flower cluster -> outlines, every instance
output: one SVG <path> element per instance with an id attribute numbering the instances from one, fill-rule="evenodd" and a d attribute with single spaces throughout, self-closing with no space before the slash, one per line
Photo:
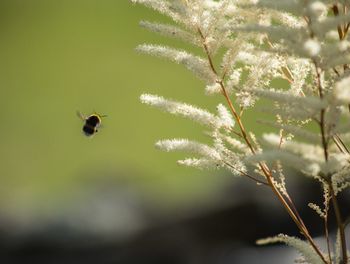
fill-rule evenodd
<path id="1" fill-rule="evenodd" d="M 269 242 L 283 242 L 298 249 L 307 263 L 348 263 L 344 225 L 337 202 L 337 195 L 350 186 L 350 151 L 347 144 L 350 140 L 350 87 L 350 43 L 348 36 L 350 25 L 350 1 L 312 0 L 153 0 L 132 0 L 132 2 L 143 4 L 169 17 L 174 21 L 173 25 L 142 21 L 141 26 L 159 34 L 180 39 L 203 49 L 203 56 L 199 57 L 186 51 L 158 45 L 143 44 L 137 47 L 138 51 L 170 60 L 183 65 L 203 81 L 206 95 L 223 96 L 226 106 L 219 104 L 215 115 L 203 109 L 154 95 L 145 94 L 141 96 L 141 101 L 169 113 L 188 118 L 207 127 L 213 144 L 209 145 L 186 139 L 163 140 L 156 143 L 157 148 L 167 151 L 186 151 L 196 156 L 180 160 L 179 164 L 203 169 L 214 168 L 227 168 L 233 175 L 244 177 L 269 187 L 278 198 L 304 237 L 306 241 L 282 235 L 258 242 L 262 244 Z M 320 183 L 324 191 L 324 202 L 322 206 L 310 202 L 309 207 L 317 212 L 325 222 L 325 232 L 328 243 L 328 253 L 322 252 L 309 233 L 289 195 L 285 183 L 284 166 L 293 167 Z M 247 131 L 241 117 L 245 109 L 253 107 L 260 98 L 272 101 L 267 111 L 275 116 L 275 121 L 259 121 L 275 128 L 277 133 L 264 134 L 258 141 L 252 131 Z M 327 223 L 330 204 L 332 202 L 339 230 L 335 253 L 331 252 Z M 220 66 L 214 63 L 214 58 L 222 55 Z M 310 123 L 317 127 L 316 131 L 307 128 Z M 276 87 L 277 82 L 282 87 Z"/>

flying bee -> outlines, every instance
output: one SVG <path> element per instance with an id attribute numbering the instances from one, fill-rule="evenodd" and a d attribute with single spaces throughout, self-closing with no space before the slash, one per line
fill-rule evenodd
<path id="1" fill-rule="evenodd" d="M 102 118 L 107 116 L 105 115 L 100 115 L 96 113 L 92 114 L 88 116 L 85 116 L 78 111 L 77 113 L 78 117 L 82 119 L 85 123 L 82 129 L 83 133 L 87 136 L 89 137 L 93 135 L 98 132 L 98 128 L 101 126 Z"/>

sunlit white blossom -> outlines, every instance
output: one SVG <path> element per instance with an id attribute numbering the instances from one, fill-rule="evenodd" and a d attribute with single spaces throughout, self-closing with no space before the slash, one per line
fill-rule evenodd
<path id="1" fill-rule="evenodd" d="M 169 59 L 175 62 L 183 65 L 190 70 L 200 78 L 208 83 L 214 83 L 216 77 L 210 69 L 209 64 L 203 59 L 197 56 L 195 56 L 185 51 L 178 50 L 167 47 L 156 45 L 151 45 L 145 44 L 137 46 L 137 51 L 149 54 L 155 56 L 157 56 Z"/>
<path id="2" fill-rule="evenodd" d="M 320 258 L 308 243 L 297 238 L 288 236 L 283 234 L 280 234 L 280 235 L 273 237 L 258 240 L 256 244 L 261 245 L 280 242 L 285 243 L 293 247 L 301 253 L 307 263 L 314 264 L 318 264 L 323 262 Z"/>
<path id="3" fill-rule="evenodd" d="M 338 30 L 331 30 L 327 32 L 325 36 L 327 40 L 330 40 L 335 41 L 339 40 L 339 35 L 337 31 Z"/>
<path id="4" fill-rule="evenodd" d="M 143 94 L 140 101 L 169 113 L 187 118 L 206 126 L 204 134 L 209 137 L 206 144 L 186 139 L 170 139 L 158 141 L 156 147 L 165 151 L 184 151 L 195 156 L 179 160 L 177 164 L 200 169 L 226 169 L 230 174 L 254 181 L 272 190 L 296 224 L 305 240 L 282 235 L 258 241 L 259 244 L 281 242 L 296 248 L 302 255 L 301 260 L 308 263 L 327 263 L 329 259 L 341 264 L 347 253 L 344 249 L 344 235 L 338 234 L 335 250 L 325 255 L 313 239 L 293 204 L 293 200 L 288 189 L 288 178 L 295 175 L 284 168 L 290 167 L 318 182 L 323 190 L 323 203 L 307 202 L 310 208 L 316 212 L 325 223 L 333 217 L 331 204 L 338 194 L 350 186 L 350 111 L 350 54 L 349 29 L 350 13 L 344 1 L 339 1 L 335 4 L 331 1 L 247 0 L 131 0 L 143 4 L 169 17 L 175 24 L 160 24 L 152 22 L 141 22 L 142 26 L 156 33 L 169 37 L 174 37 L 196 46 L 191 52 L 158 45 L 140 44 L 138 51 L 170 60 L 184 66 L 206 84 L 202 85 L 206 95 L 212 95 L 223 100 L 217 107 L 217 111 L 213 113 L 195 106 L 171 100 L 155 95 Z M 271 132 L 258 137 L 266 129 Z M 213 97 L 209 103 L 218 104 Z"/>
<path id="5" fill-rule="evenodd" d="M 215 149 L 204 144 L 203 144 L 185 139 L 174 139 L 170 140 L 163 140 L 159 141 L 156 143 L 156 147 L 163 150 L 168 152 L 173 151 L 184 151 L 193 153 L 198 154 L 213 160 L 218 160 L 218 162 L 221 158 L 219 154 Z"/>
<path id="6" fill-rule="evenodd" d="M 319 42 L 316 40 L 312 39 L 308 39 L 304 44 L 304 49 L 307 54 L 311 57 L 313 57 L 317 55 L 320 51 L 321 50 L 321 46 Z"/>
<path id="7" fill-rule="evenodd" d="M 172 114 L 179 115 L 184 117 L 189 118 L 199 123 L 204 125 L 208 125 L 216 128 L 220 128 L 223 124 L 221 117 L 217 117 L 207 111 L 191 105 L 170 100 L 164 98 L 160 96 L 147 94 L 143 94 L 140 98 L 141 102 L 157 107 L 164 111 L 168 112 Z"/>
<path id="8" fill-rule="evenodd" d="M 336 83 L 334 90 L 334 94 L 337 99 L 338 100 L 345 103 L 350 103 L 350 76 L 344 78 L 343 79 Z"/>
<path id="9" fill-rule="evenodd" d="M 350 47 L 350 42 L 346 40 L 343 40 L 339 42 L 339 50 L 343 52 L 344 51 L 348 50 Z"/>
<path id="10" fill-rule="evenodd" d="M 228 110 L 223 104 L 220 104 L 217 106 L 218 116 L 222 122 L 222 126 L 228 128 L 233 128 L 235 123 L 231 114 Z"/>
<path id="11" fill-rule="evenodd" d="M 222 92 L 222 89 L 219 83 L 215 82 L 215 83 L 207 85 L 205 89 L 205 91 L 207 95 L 211 95 L 218 94 Z"/>
<path id="12" fill-rule="evenodd" d="M 212 160 L 204 158 L 199 159 L 195 158 L 187 158 L 189 159 L 180 160 L 179 159 L 178 164 L 181 165 L 189 167 L 192 167 L 200 169 L 217 169 L 219 165 L 218 163 Z"/>
<path id="13" fill-rule="evenodd" d="M 309 9 L 312 15 L 316 17 L 322 17 L 326 15 L 327 13 L 327 6 L 323 3 L 320 1 L 314 1 L 309 5 Z"/>

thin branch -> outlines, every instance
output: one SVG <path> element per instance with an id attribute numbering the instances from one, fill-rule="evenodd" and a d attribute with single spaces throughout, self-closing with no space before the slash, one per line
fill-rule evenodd
<path id="1" fill-rule="evenodd" d="M 337 139 L 340 143 L 342 147 L 343 147 L 346 152 L 346 153 L 350 154 L 350 152 L 343 140 L 342 140 L 338 134 L 334 134 L 336 135 L 333 137 L 337 138 Z"/>
<path id="2" fill-rule="evenodd" d="M 272 190 L 284 207 L 301 232 L 308 241 L 315 251 L 320 257 L 324 263 L 328 263 L 318 247 L 315 243 L 308 230 L 302 221 L 300 221 L 297 213 L 293 210 L 280 192 L 275 185 L 273 181 L 273 176 L 270 170 L 265 163 L 261 162 L 260 161 L 259 166 L 264 174 L 268 182 L 268 184 Z M 244 140 L 249 148 L 254 155 L 256 152 L 251 142 L 247 135 L 247 133 L 241 119 L 236 110 L 227 92 L 224 84 L 222 80 L 218 80 L 217 83 L 221 86 L 222 92 L 228 104 L 230 110 L 239 126 Z M 202 40 L 204 50 L 207 56 L 211 69 L 216 76 L 218 76 L 217 72 L 213 63 L 208 47 L 206 43 L 206 39 L 199 27 L 197 29 L 200 36 Z"/>
<path id="3" fill-rule="evenodd" d="M 295 213 L 297 217 L 301 223 L 305 228 L 306 230 L 306 227 L 299 213 L 298 212 L 296 207 L 294 203 L 288 194 L 288 193 L 284 196 L 286 197 L 289 204 L 291 206 Z"/>
<path id="4" fill-rule="evenodd" d="M 333 209 L 335 213 L 337 224 L 340 231 L 342 254 L 343 264 L 347 264 L 348 262 L 347 254 L 346 243 L 344 228 L 340 211 L 336 196 L 333 188 L 331 180 L 328 180 L 328 183 L 331 195 L 331 199 L 333 204 Z M 327 136 L 325 132 L 325 108 L 321 109 L 321 119 L 319 124 L 320 126 L 322 142 L 324 152 L 324 156 L 325 162 L 328 162 L 328 156 L 329 158 L 328 149 L 328 141 Z M 315 68 L 317 80 L 317 86 L 319 93 L 320 98 L 322 99 L 323 97 L 323 88 L 321 82 L 320 70 L 318 67 L 316 62 L 314 61 Z"/>
<path id="5" fill-rule="evenodd" d="M 337 29 L 338 31 L 339 39 L 341 40 L 343 39 L 345 34 L 344 33 L 343 29 L 342 29 L 341 25 L 338 25 Z M 338 16 L 339 14 L 339 10 L 337 4 L 334 4 L 332 7 L 333 12 L 335 16 Z"/>
<path id="6" fill-rule="evenodd" d="M 258 184 L 260 184 L 268 186 L 268 183 L 265 182 L 258 179 L 257 179 L 249 174 L 243 171 L 238 169 L 229 163 L 228 162 L 224 162 L 226 165 L 240 173 L 244 176 L 249 178 L 250 179 L 254 181 Z"/>
<path id="7" fill-rule="evenodd" d="M 340 144 L 335 136 L 331 138 L 333 139 L 333 140 L 336 145 L 340 151 L 344 154 L 346 153 L 342 146 Z"/>
<path id="8" fill-rule="evenodd" d="M 324 227 L 325 235 L 327 246 L 328 255 L 330 263 L 332 263 L 331 251 L 330 242 L 329 232 L 328 225 L 328 219 L 329 203 L 330 199 L 329 199 L 328 195 L 327 195 L 325 203 L 324 216 Z"/>
<path id="9" fill-rule="evenodd" d="M 338 72 L 336 68 L 333 68 L 333 71 L 336 73 L 337 77 L 340 77 L 340 73 Z"/>
<path id="10" fill-rule="evenodd" d="M 327 163 L 329 154 L 328 153 L 328 139 L 326 138 L 325 127 L 325 109 L 323 108 L 321 109 L 320 118 L 320 122 L 319 122 L 321 133 L 322 140 L 322 144 L 324 152 L 325 161 L 326 161 Z M 317 86 L 320 98 L 323 99 L 323 89 L 321 81 L 321 77 L 320 70 L 317 65 L 316 61 L 314 61 L 315 70 L 316 74 L 317 82 Z"/>
<path id="11" fill-rule="evenodd" d="M 280 138 L 278 148 L 281 149 L 283 142 L 283 131 L 285 130 L 281 129 L 280 132 Z"/>
<path id="12" fill-rule="evenodd" d="M 243 137 L 240 132 L 237 132 L 232 130 L 231 132 L 240 137 L 243 138 Z"/>
<path id="13" fill-rule="evenodd" d="M 329 263 L 332 263 L 331 251 L 330 244 L 329 232 L 328 225 L 328 219 L 325 218 L 324 221 L 325 239 L 326 237 L 327 251 L 328 253 Z"/>
<path id="14" fill-rule="evenodd" d="M 345 227 L 342 218 L 339 206 L 333 187 L 332 183 L 329 180 L 329 186 L 332 199 L 333 208 L 335 213 L 337 224 L 339 229 L 341 242 L 342 254 L 342 262 L 343 264 L 347 264 L 348 262 L 347 250 L 345 234 Z"/>

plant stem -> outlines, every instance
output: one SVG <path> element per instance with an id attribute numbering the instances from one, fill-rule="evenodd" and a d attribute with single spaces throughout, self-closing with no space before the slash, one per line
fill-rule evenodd
<path id="1" fill-rule="evenodd" d="M 297 226 L 300 231 L 309 242 L 324 263 L 326 264 L 328 263 L 318 247 L 309 233 L 308 230 L 299 217 L 295 207 L 295 211 L 293 210 L 280 192 L 275 185 L 273 181 L 273 176 L 270 170 L 265 163 L 261 162 L 260 161 L 259 166 L 264 174 L 271 189 L 278 199 L 282 204 L 290 216 Z M 216 82 L 221 86 L 222 92 L 228 104 L 229 108 L 240 128 L 241 133 L 244 140 L 247 145 L 253 154 L 257 153 L 256 152 L 249 138 L 248 138 L 246 130 L 239 115 L 238 114 L 228 94 L 222 79 Z M 207 56 L 210 67 L 214 74 L 218 77 L 218 74 L 216 70 L 212 59 L 210 53 L 209 49 L 206 43 L 206 38 L 198 26 L 198 32 L 202 40 L 204 50 Z"/>
<path id="2" fill-rule="evenodd" d="M 345 226 L 343 222 L 339 206 L 333 187 L 332 183 L 330 182 L 329 181 L 330 194 L 331 192 L 333 208 L 335 213 L 337 224 L 339 229 L 341 242 L 342 254 L 342 264 L 347 264 L 348 262 L 347 250 L 345 234 Z"/>
<path id="3" fill-rule="evenodd" d="M 243 171 L 238 169 L 229 163 L 228 162 L 224 162 L 226 165 L 240 173 L 244 176 L 245 176 L 254 181 L 258 184 L 269 186 L 269 184 L 265 182 L 258 179 L 257 179 L 249 174 Z"/>
<path id="4" fill-rule="evenodd" d="M 328 219 L 324 219 L 324 225 L 325 233 L 327 248 L 329 263 L 332 263 L 331 253 L 330 244 L 329 234 L 328 225 Z"/>
<path id="5" fill-rule="evenodd" d="M 346 243 L 344 227 L 339 207 L 333 187 L 331 178 L 328 177 L 327 181 L 330 190 L 332 203 L 333 205 L 333 209 L 335 213 L 337 223 L 340 233 L 342 252 L 342 262 L 343 264 L 347 264 L 348 262 Z M 328 151 L 328 140 L 327 136 L 325 132 L 325 109 L 321 109 L 321 115 L 320 124 L 319 122 L 321 132 L 322 142 L 324 153 L 324 157 L 326 164 L 328 161 L 329 156 Z M 320 98 L 323 99 L 323 90 L 321 82 L 320 70 L 318 67 L 316 62 L 314 61 L 315 68 L 317 80 L 317 86 L 319 93 Z"/>
<path id="6" fill-rule="evenodd" d="M 328 196 L 326 197 L 325 206 L 324 224 L 325 237 L 326 237 L 327 248 L 329 260 L 330 263 L 332 263 L 331 251 L 330 244 L 329 232 L 328 225 L 328 221 L 329 203 L 329 198 Z"/>

